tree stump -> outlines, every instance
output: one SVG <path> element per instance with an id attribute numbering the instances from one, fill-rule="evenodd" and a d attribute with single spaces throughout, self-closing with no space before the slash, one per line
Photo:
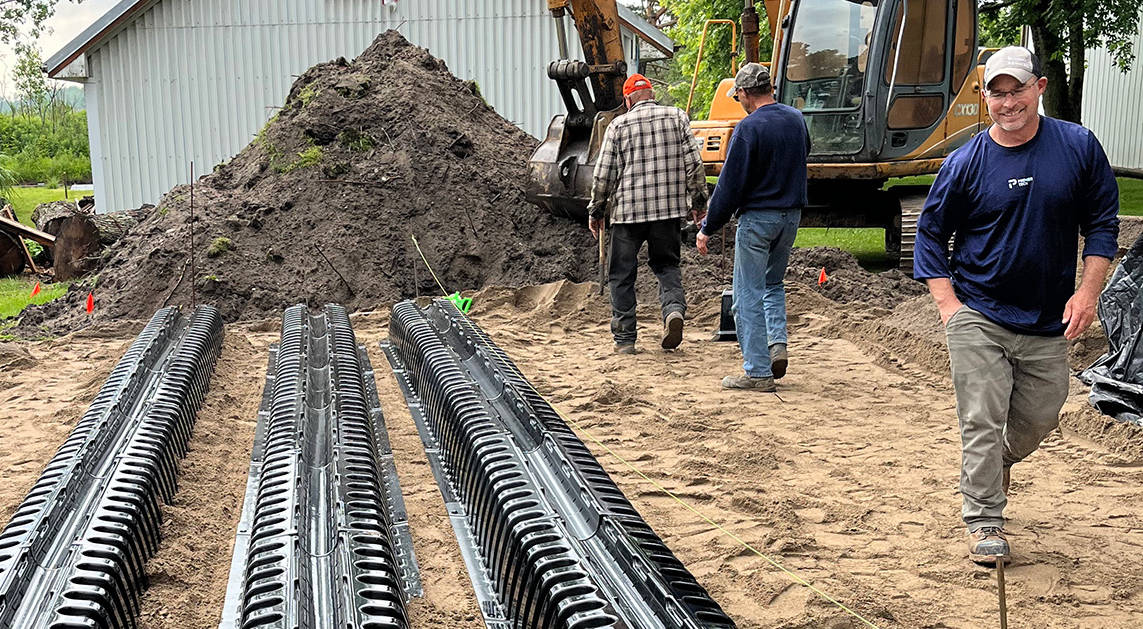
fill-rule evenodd
<path id="1" fill-rule="evenodd" d="M 70 216 L 59 219 L 58 231 L 53 252 L 55 275 L 57 280 L 68 280 L 96 271 L 100 267 L 103 249 L 115 243 L 145 216 L 149 208 L 104 214 L 92 214 L 76 211 Z"/>
<path id="2" fill-rule="evenodd" d="M 6 233 L 0 232 L 0 276 L 16 275 L 24 269 L 25 265 L 24 252 L 17 238 Z"/>
<path id="3" fill-rule="evenodd" d="M 32 213 L 31 218 L 37 229 L 53 235 L 58 236 L 63 221 L 79 212 L 76 205 L 69 201 L 60 201 L 39 204 Z"/>

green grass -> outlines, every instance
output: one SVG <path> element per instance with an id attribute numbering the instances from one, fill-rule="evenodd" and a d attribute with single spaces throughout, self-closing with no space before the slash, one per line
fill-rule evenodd
<path id="1" fill-rule="evenodd" d="M 36 283 L 35 279 L 16 277 L 0 279 L 0 325 L 5 320 L 16 316 L 28 305 L 45 303 L 60 297 L 67 292 L 68 282 L 41 284 L 41 292 L 32 298 L 31 293 Z"/>
<path id="2" fill-rule="evenodd" d="M 886 258 L 884 243 L 884 229 L 878 228 L 813 228 L 805 227 L 799 229 L 793 247 L 835 247 L 853 254 L 864 268 L 876 271 L 892 268 L 893 264 Z"/>
<path id="3" fill-rule="evenodd" d="M 1135 179 L 1121 177 L 1117 179 L 1119 185 L 1120 197 L 1120 215 L 1143 216 L 1143 179 Z"/>
<path id="4" fill-rule="evenodd" d="M 36 206 L 40 204 L 64 199 L 64 189 L 58 188 L 16 187 L 8 199 L 17 215 L 19 221 L 27 225 L 32 226 L 31 215 Z M 91 192 L 68 190 L 68 198 L 74 200 Z"/>

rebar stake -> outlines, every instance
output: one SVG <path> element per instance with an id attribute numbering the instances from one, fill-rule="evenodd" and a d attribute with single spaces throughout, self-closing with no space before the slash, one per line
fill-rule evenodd
<path id="1" fill-rule="evenodd" d="M 189 211 L 190 245 L 191 287 L 191 307 L 194 308 L 197 302 L 195 281 L 197 277 L 194 252 L 194 225 L 195 221 L 194 216 L 194 163 L 191 159 L 190 166 L 190 207 Z"/>
<path id="2" fill-rule="evenodd" d="M 1004 566 L 1005 561 L 1004 557 L 998 555 L 996 563 L 998 590 L 1000 617 L 1000 629 L 1008 629 L 1005 581 Z"/>

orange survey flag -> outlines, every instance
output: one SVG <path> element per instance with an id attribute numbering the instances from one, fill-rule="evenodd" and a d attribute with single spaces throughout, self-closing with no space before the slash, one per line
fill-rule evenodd
<path id="1" fill-rule="evenodd" d="M 94 308 L 94 304 L 93 293 L 90 291 L 86 301 L 86 311 L 89 315 L 93 312 Z"/>
<path id="2" fill-rule="evenodd" d="M 824 268 L 823 266 L 819 274 L 818 283 L 819 286 L 823 285 L 828 279 Z"/>
<path id="3" fill-rule="evenodd" d="M 38 294 L 40 293 L 41 289 L 40 283 L 38 281 L 31 292 L 30 297 L 34 297 Z"/>

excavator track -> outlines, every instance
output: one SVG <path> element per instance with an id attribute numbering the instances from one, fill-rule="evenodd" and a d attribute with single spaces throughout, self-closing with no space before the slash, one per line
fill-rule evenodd
<path id="1" fill-rule="evenodd" d="M 923 191 L 919 190 L 920 186 L 909 186 L 910 190 L 899 192 L 898 199 L 901 208 L 900 225 L 900 253 L 898 267 L 904 272 L 911 276 L 913 272 L 914 255 L 918 220 L 927 197 L 928 187 L 924 186 Z"/>

